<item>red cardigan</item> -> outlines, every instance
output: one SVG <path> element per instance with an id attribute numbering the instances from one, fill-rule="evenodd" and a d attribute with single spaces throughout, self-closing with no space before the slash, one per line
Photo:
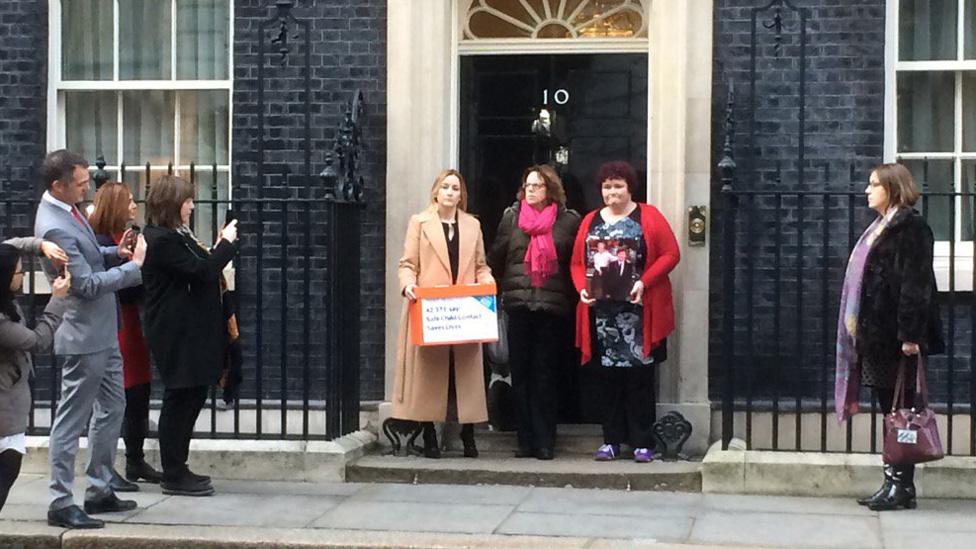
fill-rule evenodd
<path id="1" fill-rule="evenodd" d="M 677 242 L 668 222 L 656 207 L 639 202 L 641 226 L 646 248 L 645 270 L 640 278 L 644 286 L 642 301 L 643 309 L 642 322 L 643 354 L 646 358 L 674 329 L 674 312 L 671 286 L 668 276 L 681 259 Z M 571 277 L 578 293 L 584 288 L 586 283 L 585 243 L 588 230 L 599 209 L 586 215 L 580 225 L 575 242 L 570 267 Z M 577 306 L 576 317 L 576 346 L 581 350 L 581 364 L 588 363 L 591 357 L 591 344 L 589 306 L 580 301 Z"/>

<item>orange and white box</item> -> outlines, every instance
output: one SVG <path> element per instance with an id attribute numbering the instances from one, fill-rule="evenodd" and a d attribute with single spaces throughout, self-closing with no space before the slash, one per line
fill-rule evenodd
<path id="1" fill-rule="evenodd" d="M 414 290 L 417 300 L 409 305 L 412 344 L 422 346 L 493 342 L 498 340 L 498 330 L 496 288 L 495 283 L 425 287 L 418 287 Z"/>

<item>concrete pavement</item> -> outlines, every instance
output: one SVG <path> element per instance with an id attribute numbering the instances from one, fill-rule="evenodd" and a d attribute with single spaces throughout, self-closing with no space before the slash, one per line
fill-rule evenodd
<path id="1" fill-rule="evenodd" d="M 976 545 L 976 501 L 920 499 L 919 510 L 875 514 L 846 498 L 838 499 L 536 487 L 277 482 L 215 480 L 216 497 L 199 499 L 161 495 L 158 486 L 143 485 L 144 491 L 132 495 L 141 507 L 130 513 L 102 515 L 110 523 L 103 531 L 67 532 L 43 524 L 47 503 L 46 478 L 30 473 L 21 477 L 0 517 L 0 546 L 81 548 L 96 547 L 282 547 L 643 547 L 694 546 L 822 548 L 970 548 Z"/>

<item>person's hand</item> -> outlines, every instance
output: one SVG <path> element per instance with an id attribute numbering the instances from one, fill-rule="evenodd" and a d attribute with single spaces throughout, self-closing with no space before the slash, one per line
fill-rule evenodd
<path id="1" fill-rule="evenodd" d="M 583 303 L 588 305 L 594 303 L 596 300 L 590 296 L 589 292 L 585 288 L 580 291 L 580 299 Z"/>
<path id="2" fill-rule="evenodd" d="M 414 291 L 417 286 L 416 284 L 410 284 L 405 287 L 404 292 L 405 297 L 407 297 L 411 302 L 415 302 L 417 299 Z"/>
<path id="3" fill-rule="evenodd" d="M 52 287 L 51 296 L 55 298 L 63 298 L 67 296 L 70 288 L 71 275 L 65 268 L 65 271 L 57 278 L 53 281 L 51 287 Z"/>
<path id="4" fill-rule="evenodd" d="M 144 263 L 146 255 L 147 244 L 144 236 L 140 234 L 137 238 L 136 244 L 133 251 L 131 253 L 131 259 L 140 269 Z"/>
<path id="5" fill-rule="evenodd" d="M 237 220 L 233 219 L 222 229 L 221 233 L 221 237 L 226 240 L 230 243 L 234 243 L 236 240 L 238 235 L 237 224 Z"/>
<path id="6" fill-rule="evenodd" d="M 902 342 L 902 353 L 907 356 L 917 355 L 920 352 L 918 344 L 913 342 Z"/>
<path id="7" fill-rule="evenodd" d="M 634 284 L 632 289 L 629 295 L 630 302 L 634 304 L 640 304 L 644 290 L 644 286 L 642 281 L 638 280 Z"/>
<path id="8" fill-rule="evenodd" d="M 44 240 L 41 245 L 41 254 L 46 258 L 52 262 L 56 269 L 60 270 L 67 262 L 68 258 L 66 254 L 56 243 Z"/>

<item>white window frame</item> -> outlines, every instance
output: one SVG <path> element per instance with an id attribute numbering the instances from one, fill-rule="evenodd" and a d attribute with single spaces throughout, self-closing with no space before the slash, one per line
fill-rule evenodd
<path id="1" fill-rule="evenodd" d="M 226 91 L 228 95 L 228 141 L 227 164 L 217 164 L 218 173 L 227 173 L 227 195 L 230 200 L 233 195 L 232 172 L 230 168 L 233 164 L 232 132 L 233 126 L 233 78 L 234 2 L 229 0 L 228 69 L 228 79 L 216 80 L 193 80 L 177 79 L 176 46 L 176 10 L 177 0 L 159 0 L 170 2 L 171 15 L 171 71 L 169 80 L 119 80 L 119 2 L 125 0 L 113 0 L 113 80 L 62 80 L 62 26 L 62 0 L 48 0 L 48 53 L 47 138 L 48 151 L 66 147 L 66 123 L 64 91 L 110 91 L 123 92 L 133 90 L 171 91 L 175 94 L 173 170 L 187 174 L 191 166 L 181 158 L 178 143 L 180 132 L 180 108 L 179 91 L 212 90 Z M 118 133 L 116 157 L 121 164 L 123 158 L 122 119 L 122 94 L 118 93 Z M 126 165 L 127 173 L 145 173 L 144 165 Z M 203 170 L 208 181 L 213 164 L 197 165 L 197 173 Z M 120 177 L 120 164 L 105 166 L 106 171 Z M 168 169 L 167 165 L 153 166 L 153 171 Z"/>
<path id="2" fill-rule="evenodd" d="M 942 159 L 952 159 L 954 188 L 959 192 L 962 176 L 962 160 L 976 160 L 976 152 L 963 152 L 962 72 L 976 72 L 976 60 L 964 60 L 965 36 L 965 9 L 976 9 L 969 0 L 958 0 L 957 33 L 957 60 L 917 61 L 899 61 L 899 0 L 886 0 L 885 33 L 884 162 L 893 162 L 901 160 Z M 953 151 L 938 153 L 899 153 L 897 149 L 898 130 L 897 123 L 897 73 L 909 71 L 932 71 L 951 72 L 955 74 Z M 954 233 L 955 279 L 950 281 L 950 242 L 946 240 L 935 242 L 933 265 L 939 291 L 973 291 L 973 241 L 961 239 L 963 217 L 961 203 L 956 208 Z"/>

